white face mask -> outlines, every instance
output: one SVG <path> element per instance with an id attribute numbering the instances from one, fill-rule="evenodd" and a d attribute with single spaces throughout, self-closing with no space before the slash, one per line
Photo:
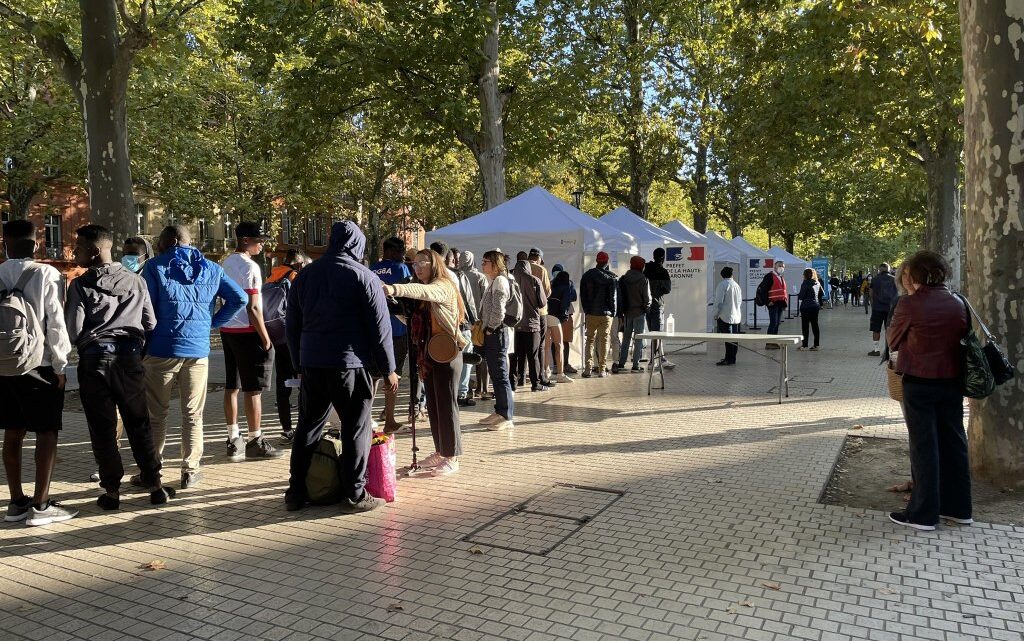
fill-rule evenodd
<path id="1" fill-rule="evenodd" d="M 784 273 L 785 269 L 785 267 L 779 266 L 781 267 L 776 267 L 776 272 L 780 275 L 782 275 Z"/>

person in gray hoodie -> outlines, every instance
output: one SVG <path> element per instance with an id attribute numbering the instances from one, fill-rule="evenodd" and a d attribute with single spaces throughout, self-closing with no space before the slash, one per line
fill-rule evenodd
<path id="1" fill-rule="evenodd" d="M 161 460 L 154 442 L 145 392 L 145 379 L 142 355 L 147 333 L 155 328 L 156 322 L 145 280 L 111 258 L 113 234 L 100 225 L 88 225 L 78 229 L 74 254 L 76 265 L 89 270 L 70 283 L 65 308 L 65 318 L 70 340 L 77 347 L 80 357 L 78 371 L 81 399 L 99 472 L 101 486 L 106 492 L 97 499 L 98 506 L 105 510 L 119 509 L 119 489 L 124 472 L 117 441 L 118 412 L 120 413 L 134 458 L 140 469 L 141 484 L 149 490 L 152 505 L 164 504 L 174 493 L 173 489 L 163 487 L 161 481 Z"/>
<path id="2" fill-rule="evenodd" d="M 485 274 L 477 268 L 474 253 L 464 250 L 459 253 L 459 272 L 461 277 L 467 279 L 476 305 L 477 318 L 482 318 L 483 298 L 490 282 Z M 482 397 L 487 388 L 488 372 L 486 360 L 482 360 L 476 367 L 476 383 L 470 392 L 476 392 L 477 396 Z M 483 348 L 479 347 L 474 349 L 483 356 Z"/>

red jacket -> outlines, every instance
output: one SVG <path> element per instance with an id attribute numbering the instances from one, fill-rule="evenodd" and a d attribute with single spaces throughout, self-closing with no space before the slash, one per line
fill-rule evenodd
<path id="1" fill-rule="evenodd" d="M 887 333 L 889 349 L 898 352 L 896 370 L 900 373 L 927 379 L 951 379 L 959 377 L 962 373 L 963 359 L 960 341 L 967 333 L 968 313 L 964 305 L 944 286 L 922 286 L 912 295 L 899 297 Z"/>

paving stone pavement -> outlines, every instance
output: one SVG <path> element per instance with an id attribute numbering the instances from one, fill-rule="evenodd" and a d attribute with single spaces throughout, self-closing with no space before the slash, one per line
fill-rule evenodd
<path id="1" fill-rule="evenodd" d="M 53 493 L 82 512 L 74 521 L 43 528 L 0 527 L 0 639 L 63 640 L 307 639 L 478 640 L 873 639 L 1024 639 L 1024 528 L 984 524 L 919 533 L 895 527 L 879 512 L 820 505 L 817 501 L 847 434 L 905 438 L 898 407 L 885 397 L 883 373 L 867 355 L 867 319 L 858 308 L 823 311 L 823 351 L 792 353 L 793 397 L 780 407 L 773 400 L 777 366 L 741 350 L 737 368 L 714 367 L 719 354 L 676 356 L 667 391 L 646 395 L 646 377 L 632 374 L 562 384 L 548 394 L 519 393 L 515 431 L 490 433 L 474 424 L 489 408 L 465 411 L 463 471 L 452 477 L 401 480 L 398 502 L 371 514 L 340 515 L 334 506 L 289 513 L 283 506 L 287 461 L 227 463 L 220 393 L 209 395 L 204 483 L 159 510 L 150 507 L 141 493 L 124 497 L 120 513 L 102 513 L 93 502 L 99 490 L 86 480 L 93 467 L 83 415 L 68 411 Z M 398 439 L 399 465 L 409 462 L 409 437 Z M 272 401 L 267 402 L 267 428 L 276 433 Z M 143 569 L 155 559 L 166 569 Z M 173 478 L 179 461 L 167 461 Z M 794 319 L 782 331 L 797 331 Z M 177 439 L 167 452 L 177 456 Z"/>

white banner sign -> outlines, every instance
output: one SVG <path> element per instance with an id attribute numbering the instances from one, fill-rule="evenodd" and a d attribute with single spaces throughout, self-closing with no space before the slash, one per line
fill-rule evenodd
<path id="1" fill-rule="evenodd" d="M 665 298 L 664 320 L 671 314 L 674 318 L 675 332 L 707 332 L 707 303 L 709 299 L 707 271 L 709 267 L 707 257 L 708 253 L 705 245 L 691 244 L 677 246 L 666 246 L 666 261 L 664 266 L 669 273 L 672 284 L 671 291 Z"/>

